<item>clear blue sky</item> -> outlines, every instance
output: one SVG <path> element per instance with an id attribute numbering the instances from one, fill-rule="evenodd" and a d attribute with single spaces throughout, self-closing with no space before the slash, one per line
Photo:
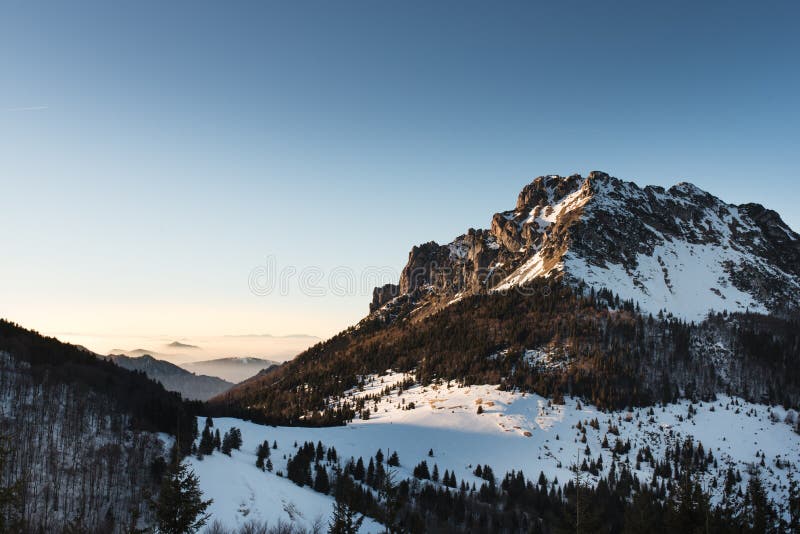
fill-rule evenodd
<path id="1" fill-rule="evenodd" d="M 780 212 L 792 227 L 799 229 L 800 55 L 798 2 L 282 2 L 61 2 L 9 1 L 0 10 L 0 314 L 42 331 L 138 335 L 209 335 L 255 333 L 328 335 L 359 319 L 367 310 L 368 295 L 310 297 L 297 292 L 256 298 L 248 289 L 249 271 L 273 254 L 279 266 L 389 266 L 399 271 L 411 245 L 433 239 L 444 243 L 471 227 L 486 227 L 493 212 L 512 207 L 519 189 L 536 175 L 601 170 L 643 185 L 691 181 L 730 202 L 758 201 Z"/>

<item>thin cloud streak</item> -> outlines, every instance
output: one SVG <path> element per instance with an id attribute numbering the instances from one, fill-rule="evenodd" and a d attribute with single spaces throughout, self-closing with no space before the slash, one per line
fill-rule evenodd
<path id="1" fill-rule="evenodd" d="M 30 106 L 26 107 L 20 107 L 6 108 L 2 111 L 7 112 L 17 112 L 36 111 L 40 111 L 49 109 L 49 106 Z"/>

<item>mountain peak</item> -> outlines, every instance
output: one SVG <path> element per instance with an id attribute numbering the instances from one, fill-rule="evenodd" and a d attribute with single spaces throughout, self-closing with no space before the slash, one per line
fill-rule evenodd
<path id="1" fill-rule="evenodd" d="M 643 310 L 656 314 L 663 310 L 688 320 L 702 320 L 710 310 L 775 312 L 800 307 L 800 237 L 785 225 L 778 214 L 757 204 L 730 205 L 688 182 L 681 182 L 667 190 L 657 186 L 640 187 L 600 171 L 592 171 L 585 178 L 578 174 L 539 176 L 522 189 L 513 210 L 493 214 L 489 230 L 471 230 L 445 246 L 430 242 L 413 248 L 398 284 L 375 289 L 370 310 L 376 312 L 399 296 L 429 310 L 435 310 L 468 293 L 513 289 L 540 277 L 560 277 L 572 283 L 613 290 L 623 299 L 637 301 Z"/>

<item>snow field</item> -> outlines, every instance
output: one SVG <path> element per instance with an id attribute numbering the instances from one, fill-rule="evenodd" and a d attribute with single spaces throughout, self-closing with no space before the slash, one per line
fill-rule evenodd
<path id="1" fill-rule="evenodd" d="M 760 463 L 762 454 L 766 457 L 760 473 L 771 498 L 779 503 L 786 499 L 788 473 L 797 473 L 800 462 L 800 437 L 786 420 L 786 411 L 721 395 L 714 402 L 694 403 L 691 417 L 688 400 L 663 407 L 639 408 L 630 411 L 602 412 L 571 397 L 562 405 L 554 405 L 539 395 L 502 391 L 491 385 L 465 386 L 444 383 L 410 387 L 399 395 L 397 389 L 366 406 L 372 411 L 368 420 L 357 419 L 347 426 L 323 428 L 270 427 L 230 418 L 214 419 L 215 426 L 222 434 L 232 426 L 240 427 L 244 443 L 241 451 L 234 451 L 230 458 L 217 452 L 201 461 L 190 459 L 206 497 L 215 499 L 210 512 L 228 526 L 240 525 L 251 519 L 294 521 L 309 528 L 319 517 L 327 525 L 334 500 L 274 474 L 285 470 L 287 458 L 296 451 L 294 444 L 309 441 L 335 447 L 343 465 L 349 458 L 363 457 L 365 464 L 380 448 L 386 457 L 396 450 L 401 466 L 395 469 L 395 479 L 412 478 L 413 468 L 424 459 L 431 470 L 437 464 L 440 474 L 449 469 L 461 481 L 480 486 L 482 480 L 472 474 L 478 464 L 491 466 L 498 480 L 511 470 L 522 470 L 528 478 L 536 479 L 540 472 L 564 485 L 572 476 L 570 465 L 602 456 L 603 473 L 607 474 L 614 458 L 611 450 L 617 438 L 631 443 L 630 453 L 616 455 L 616 463 L 626 463 L 642 482 L 650 482 L 654 467 L 645 461 L 636 470 L 636 451 L 649 445 L 656 462 L 664 457 L 665 451 L 690 436 L 716 457 L 719 466 L 702 475 L 704 485 L 719 494 L 724 484 L 724 475 L 729 465 L 742 473 L 742 488 L 747 482 L 747 465 Z M 394 387 L 410 375 L 388 372 L 381 376 L 367 376 L 363 390 L 351 390 L 345 395 L 350 398 L 379 394 L 388 386 Z M 272 451 L 273 473 L 264 473 L 255 467 L 255 448 L 265 440 L 278 442 L 278 449 Z M 379 524 L 364 522 L 365 533 L 379 529 Z M 585 429 L 586 443 L 580 441 L 584 433 L 576 427 L 579 421 Z M 619 437 L 609 432 L 609 424 L 619 428 Z M 594 482 L 598 478 L 584 473 L 584 480 Z M 606 435 L 611 448 L 600 447 Z M 597 418 L 599 430 L 588 424 Z"/>

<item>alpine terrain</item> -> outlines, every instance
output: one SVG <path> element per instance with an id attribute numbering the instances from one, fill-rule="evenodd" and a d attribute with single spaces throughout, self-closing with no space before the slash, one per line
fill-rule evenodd
<path id="1" fill-rule="evenodd" d="M 343 508 L 371 518 L 362 528 L 394 531 L 515 532 L 687 532 L 704 525 L 702 532 L 796 532 L 800 526 L 800 504 L 797 481 L 800 456 L 800 238 L 775 212 L 757 204 L 732 205 L 686 182 L 670 188 L 642 187 L 596 171 L 586 176 L 541 176 L 523 188 L 513 209 L 493 215 L 488 229 L 471 229 L 448 244 L 426 243 L 413 248 L 398 283 L 376 288 L 366 317 L 356 325 L 210 400 L 204 432 L 234 432 L 245 440 L 228 458 L 206 445 L 203 461 L 191 460 L 204 488 L 216 500 L 211 509 L 228 525 L 257 521 L 288 521 L 311 528 L 330 517 L 320 496 L 336 499 L 334 521 Z"/>
<path id="2" fill-rule="evenodd" d="M 488 229 L 471 229 L 444 246 L 431 241 L 413 248 L 398 282 L 375 289 L 364 319 L 280 365 L 247 357 L 193 363 L 191 369 L 243 381 L 235 385 L 147 357 L 99 356 L 2 320 L 0 331 L 0 530 L 15 532 L 365 532 L 532 532 L 543 533 L 800 532 L 800 238 L 775 212 L 757 204 L 732 205 L 685 182 L 668 189 L 644 187 L 595 171 L 586 176 L 542 176 L 523 187 L 513 208 L 488 218 Z M 26 448 L 6 445 L 24 435 Z"/>

